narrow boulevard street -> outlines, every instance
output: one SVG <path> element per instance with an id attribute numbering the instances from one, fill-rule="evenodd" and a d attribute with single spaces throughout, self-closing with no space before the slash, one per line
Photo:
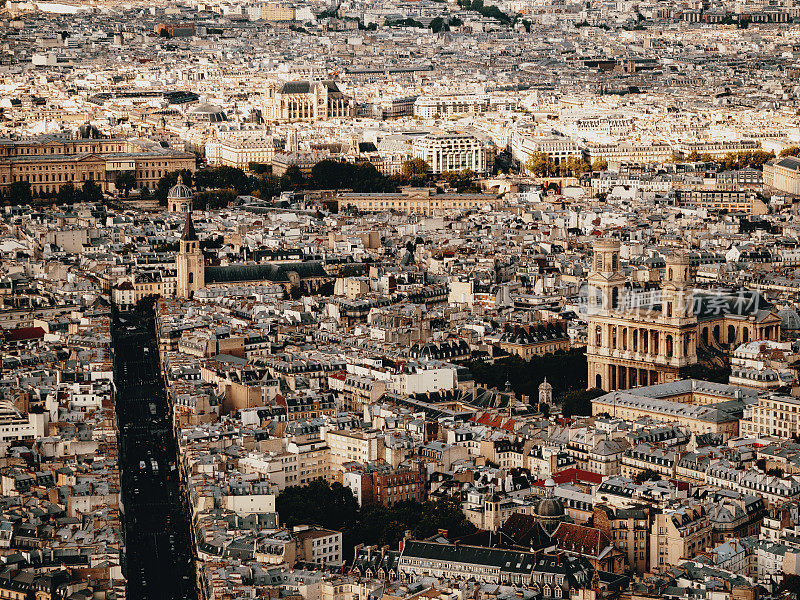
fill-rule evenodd
<path id="1" fill-rule="evenodd" d="M 153 310 L 141 309 L 135 312 L 121 313 L 114 321 L 112 327 L 114 357 L 115 397 L 119 442 L 122 497 L 126 546 L 126 571 L 129 600 L 183 599 L 194 600 L 197 596 L 190 532 L 190 518 L 181 491 L 178 467 L 176 442 L 171 426 L 170 408 L 159 369 L 158 348 L 155 336 Z"/>

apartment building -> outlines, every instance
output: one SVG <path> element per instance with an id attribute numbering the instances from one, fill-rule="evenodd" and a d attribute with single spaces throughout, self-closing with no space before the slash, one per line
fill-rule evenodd
<path id="1" fill-rule="evenodd" d="M 713 157 L 723 157 L 729 153 L 740 152 L 750 152 L 761 149 L 761 142 L 754 140 L 745 139 L 743 140 L 728 140 L 686 141 L 681 142 L 677 145 L 677 149 L 684 157 L 690 154 L 695 153 L 702 155 L 707 154 Z"/>
<path id="2" fill-rule="evenodd" d="M 763 202 L 759 201 L 753 191 L 743 190 L 715 190 L 687 189 L 675 191 L 676 204 L 681 207 L 694 208 L 701 208 L 709 210 L 725 210 L 729 212 L 743 212 L 749 214 L 768 214 L 768 208 Z"/>
<path id="3" fill-rule="evenodd" d="M 260 6 L 260 16 L 262 20 L 274 22 L 294 21 L 296 17 L 296 11 L 294 7 L 288 4 L 276 2 L 268 2 Z"/>
<path id="4" fill-rule="evenodd" d="M 800 158 L 796 157 L 785 157 L 778 160 L 769 162 L 764 165 L 763 172 L 764 184 L 783 192 L 796 195 L 800 195 Z"/>
<path id="5" fill-rule="evenodd" d="M 50 413 L 44 411 L 23 413 L 9 401 L 0 401 L 0 442 L 11 441 L 33 440 L 43 437 L 47 434 L 47 426 L 50 419 Z"/>
<path id="6" fill-rule="evenodd" d="M 594 505 L 593 521 L 595 526 L 605 533 L 612 540 L 613 546 L 624 554 L 628 566 L 640 574 L 649 572 L 650 546 L 650 514 L 652 509 L 645 505 L 636 506 L 629 508 L 617 508 L 602 504 Z"/>
<path id="7" fill-rule="evenodd" d="M 740 434 L 747 436 L 771 435 L 786 439 L 800 435 L 800 399 L 793 396 L 778 394 L 771 394 L 758 397 L 756 402 L 745 406 L 742 418 L 740 422 Z"/>
<path id="8" fill-rule="evenodd" d="M 456 544 L 442 544 L 431 542 L 408 540 L 404 544 L 399 563 L 399 569 L 401 573 L 412 577 L 425 576 L 442 577 L 452 579 L 471 579 L 497 584 L 528 584 L 537 559 L 536 554 L 522 551 L 497 549 Z"/>
<path id="9" fill-rule="evenodd" d="M 347 465 L 342 477 L 343 485 L 351 489 L 360 506 L 367 506 L 379 504 L 385 506 L 390 506 L 399 502 L 408 501 L 422 502 L 425 498 L 425 474 L 420 464 L 400 465 L 395 468 L 383 461 L 378 461 L 363 464 L 359 463 Z"/>
<path id="10" fill-rule="evenodd" d="M 438 133 L 432 133 L 416 138 L 412 144 L 412 156 L 421 159 L 427 163 L 434 174 L 439 174 L 449 171 L 471 170 L 480 174 L 487 172 L 487 149 L 485 144 L 470 134 L 458 132 L 442 132 Z"/>
<path id="11" fill-rule="evenodd" d="M 384 453 L 384 437 L 380 432 L 373 430 L 360 431 L 346 430 L 328 430 L 323 433 L 329 449 L 331 472 L 337 476 L 345 470 L 344 464 L 352 462 L 369 463 L 383 458 Z"/>
<path id="12" fill-rule="evenodd" d="M 690 559 L 711 546 L 711 523 L 705 507 L 699 503 L 689 503 L 676 509 L 667 509 L 654 516 L 651 527 L 650 548 L 650 568 L 654 571 L 662 571 L 678 564 L 684 560 Z"/>
<path id="13" fill-rule="evenodd" d="M 658 163 L 671 160 L 673 156 L 672 146 L 664 142 L 654 142 L 650 143 L 642 142 L 631 143 L 626 141 L 614 143 L 589 143 L 586 148 L 586 155 L 589 161 L 593 162 L 599 159 L 605 159 L 609 164 L 632 163 Z"/>
<path id="14" fill-rule="evenodd" d="M 291 441 L 287 446 L 287 452 L 296 455 L 296 485 L 305 485 L 316 479 L 324 479 L 330 482 L 335 478 L 331 468 L 331 452 L 326 442 L 316 439 L 305 441 Z"/>
<path id="15" fill-rule="evenodd" d="M 269 135 L 260 133 L 252 133 L 247 137 L 243 138 L 237 137 L 225 137 L 209 140 L 205 145 L 207 162 L 211 165 L 221 165 L 244 169 L 248 169 L 250 163 L 270 164 L 276 153 L 283 150 L 283 143 Z"/>
<path id="16" fill-rule="evenodd" d="M 296 556 L 298 561 L 302 561 L 331 566 L 340 566 L 344 564 L 344 557 L 342 543 L 342 532 L 320 528 L 303 526 L 294 527 L 293 534 L 297 543 L 297 551 Z"/>
<path id="17" fill-rule="evenodd" d="M 511 149 L 513 159 L 524 165 L 532 155 L 542 153 L 547 155 L 557 166 L 571 157 L 577 159 L 582 157 L 582 150 L 575 141 L 568 137 L 554 136 L 534 136 L 527 133 L 517 131 L 512 134 Z"/>
<path id="18" fill-rule="evenodd" d="M 490 105 L 489 96 L 426 96 L 415 99 L 413 110 L 414 117 L 415 116 L 427 119 L 440 117 L 444 118 L 449 116 L 463 114 L 480 114 L 488 111 Z"/>
<path id="19" fill-rule="evenodd" d="M 626 451 L 621 458 L 621 466 L 620 475 L 634 480 L 638 474 L 647 471 L 653 471 L 659 473 L 663 478 L 668 479 L 674 477 L 677 463 L 679 456 L 676 452 L 648 444 L 638 444 L 637 446 Z"/>

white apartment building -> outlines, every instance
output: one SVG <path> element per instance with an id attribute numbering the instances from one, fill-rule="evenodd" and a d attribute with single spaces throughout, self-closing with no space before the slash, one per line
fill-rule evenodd
<path id="1" fill-rule="evenodd" d="M 791 396 L 774 394 L 772 395 L 759 397 L 757 403 L 745 406 L 742 418 L 740 422 L 740 434 L 746 436 L 770 435 L 787 439 L 800 433 L 800 399 Z"/>
<path id="2" fill-rule="evenodd" d="M 441 367 L 416 365 L 407 372 L 399 373 L 392 376 L 393 384 L 397 392 L 405 396 L 453 389 L 457 387 L 456 369 L 452 367 Z"/>
<path id="3" fill-rule="evenodd" d="M 413 157 L 422 159 L 429 165 L 432 172 L 436 174 L 449 171 L 456 171 L 468 169 L 480 173 L 487 173 L 487 151 L 483 143 L 472 135 L 456 132 L 430 133 L 413 141 Z"/>
<path id="4" fill-rule="evenodd" d="M 244 169 L 248 168 L 249 163 L 254 163 L 270 164 L 277 150 L 282 150 L 282 145 L 270 135 L 263 132 L 251 132 L 246 137 L 234 136 L 226 136 L 219 138 L 210 139 L 206 142 L 205 151 L 208 164 L 216 166 L 229 166 Z"/>
<path id="5" fill-rule="evenodd" d="M 582 151 L 576 142 L 570 138 L 558 136 L 535 136 L 528 133 L 516 131 L 512 134 L 511 145 L 512 158 L 524 165 L 532 155 L 540 153 L 547 154 L 557 165 L 566 160 L 570 157 L 582 158 Z"/>
<path id="6" fill-rule="evenodd" d="M 603 133 L 609 135 L 625 135 L 631 132 L 634 127 L 634 118 L 621 115 L 609 115 L 605 116 L 596 116 L 581 118 L 576 121 L 576 127 L 578 131 L 588 133 Z"/>
<path id="7" fill-rule="evenodd" d="M 325 439 L 330 449 L 330 461 L 332 472 L 341 472 L 345 463 L 354 461 L 363 463 L 371 462 L 384 457 L 384 437 L 376 431 L 327 430 L 324 434 Z"/>
<path id="8" fill-rule="evenodd" d="M 50 412 L 32 413 L 24 414 L 14 407 L 12 403 L 7 401 L 2 401 L 0 404 L 0 441 L 10 441 L 31 440 L 43 437 L 47 434 L 47 426 L 49 422 Z"/>
<path id="9" fill-rule="evenodd" d="M 319 528 L 307 528 L 303 526 L 294 527 L 293 535 L 297 541 L 297 559 L 315 563 L 336 566 L 341 566 L 344 562 L 341 532 Z"/>
<path id="10" fill-rule="evenodd" d="M 277 490 L 282 490 L 289 486 L 298 485 L 299 477 L 299 454 L 286 452 L 272 453 L 250 452 L 247 456 L 239 460 L 239 469 L 245 473 L 252 473 L 266 478 L 277 486 Z"/>
<path id="11" fill-rule="evenodd" d="M 425 118 L 444 117 L 461 114 L 480 114 L 488 111 L 490 104 L 489 98 L 485 96 L 428 96 L 416 99 L 414 103 L 414 116 Z"/>

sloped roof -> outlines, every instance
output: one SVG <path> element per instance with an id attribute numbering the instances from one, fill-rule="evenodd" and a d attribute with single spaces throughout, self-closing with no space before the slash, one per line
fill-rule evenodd
<path id="1" fill-rule="evenodd" d="M 304 261 L 306 262 L 280 264 L 270 263 L 251 265 L 209 266 L 205 268 L 205 283 L 220 283 L 254 281 L 289 282 L 289 273 L 296 272 L 301 279 L 305 279 L 328 276 L 320 261 Z"/>
<path id="2" fill-rule="evenodd" d="M 421 558 L 441 561 L 449 563 L 474 564 L 496 567 L 506 572 L 531 573 L 535 563 L 535 554 L 527 552 L 480 547 L 475 546 L 442 544 L 412 540 L 406 542 L 402 553 L 403 557 Z"/>

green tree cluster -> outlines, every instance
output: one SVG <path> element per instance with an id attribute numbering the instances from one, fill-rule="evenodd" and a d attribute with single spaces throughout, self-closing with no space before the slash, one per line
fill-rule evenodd
<path id="1" fill-rule="evenodd" d="M 646 481 L 657 481 L 661 479 L 661 475 L 657 472 L 653 470 L 648 468 L 640 472 L 634 477 L 634 481 L 638 484 L 641 484 Z"/>
<path id="2" fill-rule="evenodd" d="M 476 382 L 503 390 L 508 381 L 512 390 L 519 395 L 525 395 L 535 402 L 538 397 L 538 387 L 546 376 L 548 381 L 553 387 L 554 399 L 563 405 L 565 399 L 570 392 L 587 392 L 587 362 L 584 348 L 577 348 L 534 357 L 527 361 L 515 355 L 495 359 L 493 363 L 481 360 L 475 360 L 466 364 Z"/>
<path id="3" fill-rule="evenodd" d="M 489 18 L 493 18 L 503 23 L 509 24 L 513 21 L 512 17 L 505 13 L 496 6 L 494 5 L 485 5 L 483 0 L 458 0 L 458 5 L 466 10 L 476 11 L 483 16 Z"/>
<path id="4" fill-rule="evenodd" d="M 394 188 L 387 177 L 380 173 L 372 163 L 366 161 L 353 164 L 353 163 L 331 160 L 323 160 L 312 167 L 310 184 L 320 189 L 352 189 L 357 192 L 370 192 L 389 191 Z"/>
<path id="5" fill-rule="evenodd" d="M 731 170 L 738 170 L 748 167 L 761 169 L 766 162 L 775 158 L 775 153 L 762 150 L 757 150 L 753 151 L 742 151 L 729 153 L 722 157 L 714 157 L 706 153 L 701 154 L 694 150 L 685 157 L 684 162 L 713 162 L 719 165 L 720 169 L 724 171 Z"/>
<path id="6" fill-rule="evenodd" d="M 592 414 L 592 409 L 591 402 L 592 400 L 605 394 L 606 392 L 599 388 L 592 388 L 590 389 L 579 389 L 570 391 L 557 397 L 556 402 L 561 405 L 562 413 L 565 417 L 580 416 L 588 416 Z"/>
<path id="7" fill-rule="evenodd" d="M 49 194 L 43 194 L 38 197 L 44 200 L 52 199 L 59 204 L 72 204 L 85 202 L 90 203 L 99 203 L 103 201 L 104 197 L 102 190 L 98 184 L 93 181 L 85 181 L 81 187 L 77 189 L 71 182 L 62 186 L 57 193 Z M 23 181 L 16 181 L 11 183 L 5 192 L 0 191 L 0 204 L 15 206 L 34 203 L 35 198 L 29 182 Z"/>
<path id="8" fill-rule="evenodd" d="M 442 173 L 442 177 L 450 187 L 455 188 L 458 193 L 471 192 L 480 192 L 480 189 L 476 185 L 477 173 L 469 169 L 464 169 L 457 171 L 450 171 Z"/>
<path id="9" fill-rule="evenodd" d="M 386 25 L 390 27 L 408 27 L 419 28 L 423 29 L 424 25 L 420 22 L 412 18 L 408 17 L 407 18 L 395 20 L 387 21 Z"/>
<path id="10" fill-rule="evenodd" d="M 458 537 L 474 532 L 475 528 L 465 517 L 458 502 L 450 497 L 421 503 L 412 501 L 401 502 L 391 507 L 377 506 L 359 507 L 350 489 L 337 482 L 329 483 L 320 478 L 304 486 L 291 486 L 282 491 L 276 499 L 276 509 L 282 523 L 289 527 L 305 524 L 316 525 L 335 530 L 342 531 L 345 561 L 349 559 L 355 545 L 363 543 L 369 545 L 390 545 L 394 549 L 409 529 L 417 537 L 422 538 L 432 536 L 440 529 L 447 529 L 451 536 Z"/>
<path id="11" fill-rule="evenodd" d="M 129 195 L 130 190 L 135 189 L 136 185 L 136 177 L 134 171 L 121 171 L 116 173 L 115 178 L 115 186 L 124 192 L 126 199 Z"/>
<path id="12" fill-rule="evenodd" d="M 784 149 L 780 151 L 779 156 L 781 158 L 789 156 L 796 157 L 800 156 L 800 146 L 792 146 Z"/>

